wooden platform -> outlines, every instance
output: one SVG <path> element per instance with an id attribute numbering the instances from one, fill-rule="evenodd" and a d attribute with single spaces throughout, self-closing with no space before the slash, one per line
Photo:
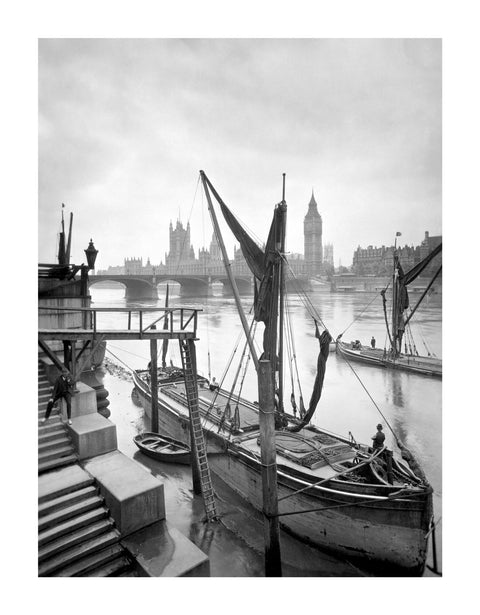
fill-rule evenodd
<path id="1" fill-rule="evenodd" d="M 125 329 L 125 330 L 113 329 L 108 330 L 98 329 L 95 332 L 91 329 L 85 329 L 80 328 L 76 329 L 38 329 L 38 339 L 43 341 L 54 340 L 91 340 L 102 337 L 105 340 L 162 340 L 166 339 L 170 340 L 175 339 L 181 340 L 190 339 L 197 339 L 195 331 L 176 330 L 172 331 L 160 329 L 152 330 L 148 330 L 143 332 Z"/>

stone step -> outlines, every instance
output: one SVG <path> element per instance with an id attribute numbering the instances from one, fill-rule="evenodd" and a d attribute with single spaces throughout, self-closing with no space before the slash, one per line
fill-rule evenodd
<path id="1" fill-rule="evenodd" d="M 66 494 L 94 484 L 94 478 L 78 465 L 60 469 L 38 479 L 38 500 L 39 504 L 46 502 Z"/>
<path id="2" fill-rule="evenodd" d="M 90 577 L 106 577 L 129 576 L 135 576 L 132 574 L 128 575 L 132 568 L 132 563 L 127 556 L 123 555 L 81 576 Z"/>
<path id="3" fill-rule="evenodd" d="M 55 448 L 67 445 L 71 446 L 71 442 L 66 433 L 62 432 L 59 436 L 54 439 L 49 440 L 38 444 L 38 449 L 39 453 L 45 452 Z"/>
<path id="4" fill-rule="evenodd" d="M 99 536 L 93 538 L 62 552 L 39 565 L 38 576 L 65 576 L 69 577 L 86 572 L 85 568 L 92 569 L 103 564 L 117 556 L 121 552 L 122 548 L 118 543 L 120 535 L 117 530 L 113 529 L 108 532 Z M 107 551 L 107 547 L 113 546 L 117 547 L 102 556 L 102 552 Z M 85 565 L 85 560 L 93 560 L 90 562 Z"/>
<path id="5" fill-rule="evenodd" d="M 97 495 L 81 501 L 70 506 L 54 512 L 39 519 L 38 526 L 39 532 L 44 530 L 73 517 L 83 514 L 90 510 L 103 505 L 103 498 Z"/>
<path id="6" fill-rule="evenodd" d="M 121 556 L 125 552 L 120 544 L 114 544 L 97 553 L 77 561 L 76 563 L 61 570 L 52 576 L 60 577 L 85 576 L 90 572 L 94 571 L 109 562 Z"/>
<path id="7" fill-rule="evenodd" d="M 106 533 L 112 529 L 113 525 L 113 519 L 105 518 L 101 520 L 70 533 L 50 542 L 43 547 L 39 548 L 38 555 L 38 560 L 40 564 L 48 559 L 62 552 L 72 548 L 93 538 L 102 534 Z"/>
<path id="8" fill-rule="evenodd" d="M 41 422 L 38 426 L 38 431 L 39 435 L 42 435 L 58 428 L 63 425 L 59 415 L 55 416 L 50 416 L 47 422 L 42 424 Z"/>
<path id="9" fill-rule="evenodd" d="M 69 445 L 59 446 L 54 449 L 48 450 L 44 452 L 39 453 L 38 458 L 39 463 L 48 461 L 52 459 L 56 459 L 70 455 L 75 452 L 73 447 L 70 443 Z"/>
<path id="10" fill-rule="evenodd" d="M 40 518 L 50 514 L 57 510 L 73 505 L 75 503 L 93 496 L 97 495 L 97 491 L 95 486 L 91 485 L 81 489 L 73 491 L 67 494 L 65 494 L 38 505 L 38 517 Z"/>
<path id="11" fill-rule="evenodd" d="M 61 418 L 60 410 L 56 408 L 53 408 L 51 413 L 46 423 L 44 423 L 40 422 L 44 419 L 46 411 L 46 404 L 45 407 L 42 409 L 39 408 L 38 413 L 38 420 L 40 423 L 40 425 L 47 425 L 53 418 L 60 420 Z"/>
<path id="12" fill-rule="evenodd" d="M 42 462 L 38 464 L 38 475 L 49 471 L 58 469 L 70 465 L 77 463 L 79 457 L 75 454 L 73 454 L 68 456 L 60 458 Z"/>
<path id="13" fill-rule="evenodd" d="M 67 434 L 66 429 L 62 426 L 55 429 L 42 434 L 38 438 L 38 442 L 39 446 L 44 443 L 50 441 L 59 437 Z"/>
<path id="14" fill-rule="evenodd" d="M 57 539 L 70 533 L 97 522 L 108 517 L 108 510 L 103 506 L 91 510 L 81 515 L 72 518 L 51 528 L 49 528 L 39 533 L 38 540 L 39 548 Z"/>

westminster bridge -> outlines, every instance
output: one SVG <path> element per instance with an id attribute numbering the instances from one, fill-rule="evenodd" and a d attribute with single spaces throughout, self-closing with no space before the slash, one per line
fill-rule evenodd
<path id="1" fill-rule="evenodd" d="M 89 286 L 101 283 L 112 282 L 119 283 L 125 287 L 125 296 L 127 300 L 150 299 L 158 299 L 158 285 L 167 282 L 175 282 L 180 285 L 182 296 L 206 296 L 212 288 L 212 284 L 220 282 L 223 286 L 223 293 L 231 293 L 230 283 L 225 273 L 216 275 L 179 273 L 175 274 L 169 273 L 141 274 L 113 274 L 103 273 L 99 275 L 89 275 L 88 282 Z M 253 276 L 246 274 L 234 275 L 239 294 L 249 294 L 253 292 Z"/>

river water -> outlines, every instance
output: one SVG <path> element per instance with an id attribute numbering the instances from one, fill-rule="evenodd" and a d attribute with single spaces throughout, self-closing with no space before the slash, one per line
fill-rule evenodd
<path id="1" fill-rule="evenodd" d="M 434 510 L 436 520 L 442 516 L 442 381 L 438 379 L 355 364 L 348 365 L 337 353 L 331 353 L 328 360 L 323 392 L 312 423 L 346 437 L 350 431 L 358 442 L 369 443 L 378 422 L 383 423 L 388 447 L 394 448 L 394 438 L 386 423 L 417 457 L 434 489 Z M 135 434 L 149 427 L 144 418 L 142 409 L 134 405 L 131 399 L 132 384 L 123 371 L 110 365 L 104 375 L 104 383 L 109 393 L 111 418 L 117 425 L 120 450 L 143 464 L 164 482 L 168 522 L 185 534 L 210 556 L 211 576 L 263 576 L 263 522 L 261 516 L 220 481 L 214 481 L 223 522 L 212 527 L 202 524 L 203 508 L 201 498 L 192 494 L 190 468 L 156 462 L 138 452 L 132 440 Z M 233 297 L 216 292 L 207 297 L 181 297 L 177 289 L 170 287 L 170 305 L 202 308 L 198 326 L 197 361 L 199 372 L 207 376 L 209 372 L 221 382 L 227 364 L 235 349 L 234 360 L 222 386 L 229 390 L 243 349 L 244 340 Z M 379 348 L 387 342 L 381 297 L 362 293 L 330 293 L 318 289 L 309 293 L 310 300 L 333 337 L 344 331 L 343 341 L 358 339 L 366 345 L 374 335 Z M 370 572 L 309 547 L 282 531 L 281 543 L 283 576 L 370 576 Z M 302 392 L 307 407 L 315 376 L 318 349 L 313 320 L 303 300 L 292 296 L 288 303 Z M 442 350 L 442 308 L 440 295 L 431 295 L 415 313 L 412 331 L 419 354 L 427 354 L 427 350 L 440 358 Z M 133 369 L 146 368 L 150 351 L 148 341 L 114 341 L 107 344 L 107 359 L 120 367 Z M 160 307 L 164 306 L 165 286 L 159 285 L 159 301 L 126 302 L 124 288 L 91 287 L 93 307 Z M 242 396 L 252 400 L 258 399 L 257 380 L 251 365 L 244 379 Z M 97 325 L 126 327 L 127 316 L 107 313 Z M 440 571 L 442 567 L 442 524 L 440 519 L 436 531 L 437 553 Z M 181 364 L 177 344 L 170 346 L 170 356 L 175 364 Z M 288 369 L 285 375 L 285 398 L 289 400 L 292 387 Z M 242 297 L 246 312 L 250 310 L 254 296 Z M 294 385 L 298 404 L 297 378 L 295 374 Z M 432 553 L 426 562 L 432 565 Z"/>

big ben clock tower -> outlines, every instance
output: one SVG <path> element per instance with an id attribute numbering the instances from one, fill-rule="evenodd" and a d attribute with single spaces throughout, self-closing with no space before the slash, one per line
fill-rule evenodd
<path id="1" fill-rule="evenodd" d="M 322 219 L 317 209 L 317 205 L 312 189 L 312 194 L 310 202 L 308 206 L 308 211 L 304 219 L 304 251 L 306 267 L 306 272 L 309 277 L 313 277 L 321 274 L 323 266 L 322 228 Z"/>

